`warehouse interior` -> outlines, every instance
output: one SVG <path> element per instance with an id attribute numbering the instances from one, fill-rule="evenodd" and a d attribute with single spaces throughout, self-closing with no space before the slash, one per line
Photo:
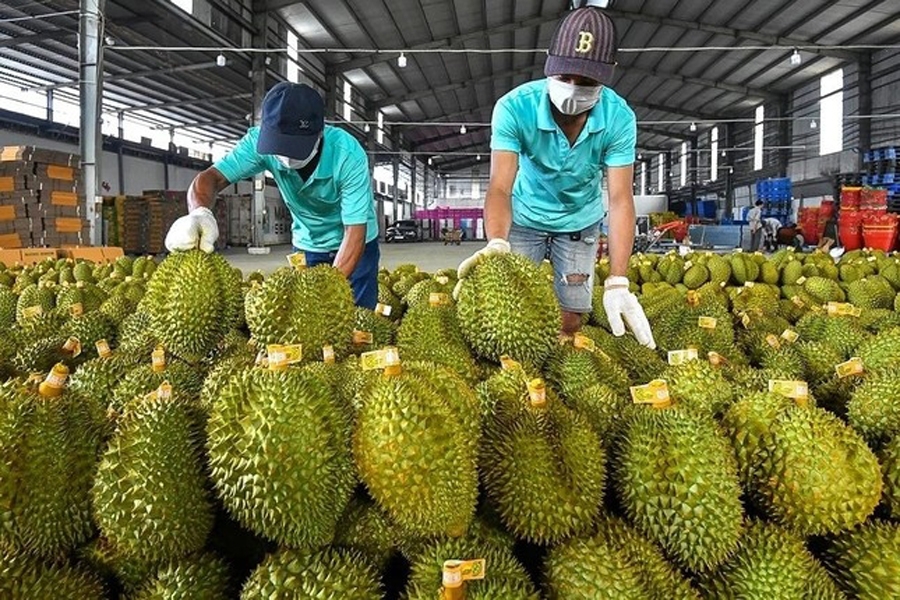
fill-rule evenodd
<path id="1" fill-rule="evenodd" d="M 521 83 L 541 77 L 545 50 L 555 24 L 571 3 L 559 1 L 433 2 L 290 1 L 244 2 L 185 0 L 177 2 L 105 2 L 99 22 L 102 52 L 102 99 L 98 110 L 103 151 L 99 156 L 98 196 L 139 195 L 146 190 L 185 190 L 198 170 L 224 154 L 254 122 L 264 92 L 281 79 L 310 83 L 327 98 L 328 120 L 356 135 L 370 154 L 381 227 L 435 207 L 480 208 L 489 172 L 491 109 L 498 98 Z M 639 136 L 634 193 L 641 195 L 663 194 L 682 216 L 686 206 L 701 200 L 715 206 L 703 216 L 736 221 L 757 197 L 756 181 L 774 176 L 792 180 L 794 205 L 779 208 L 781 220 L 796 220 L 799 207 L 813 207 L 834 194 L 836 175 L 866 172 L 865 153 L 898 142 L 898 10 L 889 2 L 728 2 L 721 0 L 660 6 L 620 0 L 606 9 L 616 23 L 621 45 L 613 88 L 626 99 L 638 115 Z M 77 149 L 82 113 L 79 109 L 78 3 L 13 1 L 2 6 L 0 144 L 34 143 L 58 149 Z M 255 198 L 251 220 L 255 246 L 286 242 L 284 231 L 273 231 L 278 195 L 271 183 Z M 249 181 L 233 190 L 235 194 L 253 194 Z M 466 222 L 471 238 L 481 233 L 472 218 Z"/>
<path id="2" fill-rule="evenodd" d="M 0 600 L 900 600 L 900 0 L 4 0 L 0 5 Z"/>

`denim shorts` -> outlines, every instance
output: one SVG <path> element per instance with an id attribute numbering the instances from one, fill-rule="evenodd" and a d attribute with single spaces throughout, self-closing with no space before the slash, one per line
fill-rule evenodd
<path id="1" fill-rule="evenodd" d="M 562 310 L 574 313 L 591 313 L 595 265 L 599 242 L 600 221 L 578 232 L 568 233 L 545 232 L 513 224 L 510 231 L 509 240 L 512 252 L 526 256 L 537 264 L 541 263 L 548 254 L 554 273 L 554 284 L 557 297 Z"/>
<path id="2" fill-rule="evenodd" d="M 380 258 L 380 251 L 377 239 L 366 244 L 363 254 L 351 275 L 349 281 L 353 292 L 355 304 L 360 307 L 367 308 L 374 310 L 377 304 L 378 292 L 378 282 L 377 278 Z M 326 252 L 319 252 L 305 251 L 305 255 L 307 266 L 312 267 L 321 264 L 333 264 L 338 251 Z M 294 251 L 301 251 L 295 247 Z"/>

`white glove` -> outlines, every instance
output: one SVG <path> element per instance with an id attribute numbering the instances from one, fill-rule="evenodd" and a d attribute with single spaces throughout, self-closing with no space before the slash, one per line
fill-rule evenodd
<path id="1" fill-rule="evenodd" d="M 211 210 L 205 207 L 193 209 L 188 215 L 179 218 L 173 224 L 167 234 L 165 241 L 165 246 L 170 252 L 191 250 L 199 247 L 203 251 L 209 253 L 213 252 L 215 243 L 218 237 L 218 228 L 216 220 Z"/>
<path id="2" fill-rule="evenodd" d="M 625 322 L 639 343 L 652 349 L 656 348 L 649 322 L 637 298 L 629 289 L 629 282 L 627 277 L 608 277 L 604 285 L 603 304 L 613 335 L 618 337 L 625 334 Z"/>
<path id="3" fill-rule="evenodd" d="M 485 257 L 497 254 L 509 253 L 511 249 L 508 241 L 501 238 L 495 238 L 490 240 L 486 246 L 462 262 L 458 268 L 458 278 L 461 279 L 465 278 L 471 269 L 476 265 Z"/>

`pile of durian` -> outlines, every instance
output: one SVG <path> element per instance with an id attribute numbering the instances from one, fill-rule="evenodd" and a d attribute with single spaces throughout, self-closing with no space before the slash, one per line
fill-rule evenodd
<path id="1" fill-rule="evenodd" d="M 194 251 L 172 254 L 160 263 L 144 256 L 103 265 L 59 260 L 28 267 L 0 265 L 0 599 L 441 599 L 445 560 L 484 561 L 465 587 L 466 599 L 823 600 L 900 597 L 900 257 L 869 251 L 850 252 L 836 261 L 825 253 L 636 255 L 628 274 L 653 327 L 657 350 L 609 334 L 599 285 L 580 335 L 562 337 L 551 268 L 510 254 L 484 258 L 458 286 L 454 270 L 427 274 L 408 264 L 380 274 L 377 310 L 356 309 L 348 282 L 331 266 L 291 267 L 244 277 L 220 256 Z M 594 280 L 602 282 L 610 267 L 601 260 Z"/>

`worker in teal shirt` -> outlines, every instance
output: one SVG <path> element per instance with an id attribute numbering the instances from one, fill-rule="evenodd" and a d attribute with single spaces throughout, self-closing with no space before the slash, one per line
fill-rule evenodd
<path id="1" fill-rule="evenodd" d="M 166 238 L 166 246 L 171 251 L 200 247 L 210 253 L 219 234 L 215 219 L 210 210 L 216 195 L 231 184 L 266 171 L 271 173 L 292 216 L 292 243 L 296 250 L 305 253 L 307 265 L 332 264 L 349 279 L 358 306 L 374 309 L 377 303 L 377 275 L 379 259 L 378 230 L 367 155 L 359 142 L 347 132 L 324 124 L 324 103 L 319 93 L 307 85 L 282 82 L 273 87 L 263 100 L 261 126 L 251 128 L 230 153 L 195 178 L 188 192 L 189 214 L 174 223 Z"/>
<path id="2" fill-rule="evenodd" d="M 617 42 L 614 24 L 601 8 L 586 6 L 566 14 L 554 33 L 545 66 L 546 78 L 521 85 L 496 101 L 492 118 L 491 175 L 485 202 L 485 228 L 489 243 L 458 267 L 461 280 L 483 256 L 512 251 L 540 263 L 548 253 L 553 267 L 556 293 L 563 316 L 561 334 L 572 335 L 580 328 L 584 315 L 592 311 L 593 286 L 601 223 L 605 215 L 601 187 L 605 169 L 609 192 L 609 239 L 611 276 L 604 282 L 603 304 L 613 335 L 624 335 L 626 323 L 640 343 L 655 348 L 649 323 L 626 277 L 634 236 L 633 166 L 636 142 L 636 118 L 629 105 L 608 86 L 613 77 Z"/>

